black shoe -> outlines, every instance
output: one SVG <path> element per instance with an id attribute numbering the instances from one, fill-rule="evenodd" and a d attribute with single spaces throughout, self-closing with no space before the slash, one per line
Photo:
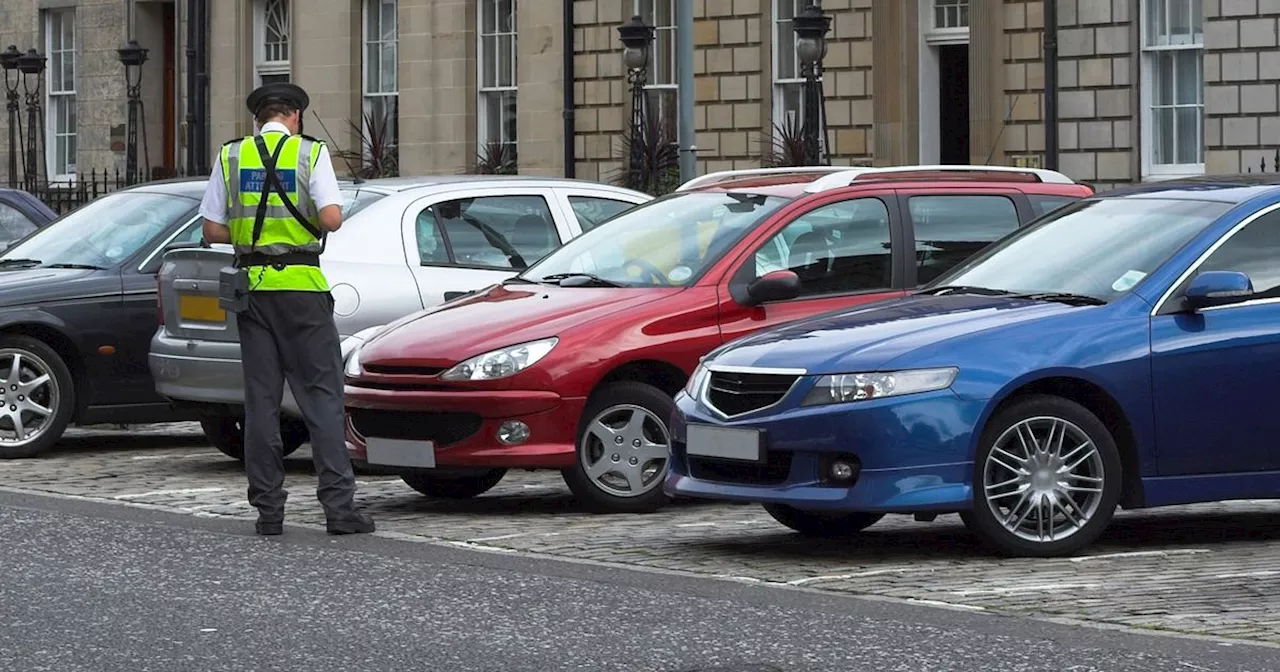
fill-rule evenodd
<path id="1" fill-rule="evenodd" d="M 259 519 L 255 524 L 255 530 L 258 535 L 269 536 L 282 535 L 283 531 L 283 521 L 276 521 Z"/>
<path id="2" fill-rule="evenodd" d="M 373 519 L 366 514 L 356 512 L 345 518 L 327 520 L 326 527 L 327 533 L 331 535 L 337 535 L 371 533 L 375 531 Z"/>

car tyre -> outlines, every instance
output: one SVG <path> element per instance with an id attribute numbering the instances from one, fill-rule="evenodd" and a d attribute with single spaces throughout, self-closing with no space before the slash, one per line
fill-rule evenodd
<path id="1" fill-rule="evenodd" d="M 609 384 L 599 389 L 588 401 L 581 420 L 575 450 L 575 466 L 562 472 L 566 484 L 588 510 L 598 513 L 649 513 L 664 507 L 672 499 L 663 491 L 662 482 L 670 467 L 670 431 L 668 423 L 676 409 L 673 398 L 658 388 L 645 383 L 627 381 Z M 614 484 L 602 483 L 600 479 L 610 475 Z M 625 491 L 618 487 L 624 482 L 628 485 Z M 612 437 L 607 447 L 603 437 Z M 637 464 L 629 463 L 632 457 L 636 458 Z"/>
<path id="2" fill-rule="evenodd" d="M 411 472 L 399 474 L 405 483 L 418 492 L 429 497 L 448 499 L 470 499 L 486 492 L 496 486 L 505 476 L 507 469 L 488 469 L 476 475 L 459 476 L 429 471 Z"/>
<path id="3" fill-rule="evenodd" d="M 205 436 L 215 448 L 227 456 L 240 461 L 244 461 L 244 447 L 243 436 L 244 418 L 224 415 L 207 415 L 200 418 L 200 423 Z M 282 420 L 280 433 L 283 447 L 283 455 L 288 456 L 300 448 L 309 438 L 309 433 L 304 422 L 293 420 Z"/>
<path id="4" fill-rule="evenodd" d="M 855 535 L 873 525 L 883 518 L 885 514 L 872 512 L 822 512 L 801 510 L 788 505 L 772 503 L 767 503 L 762 506 L 777 522 L 805 536 L 818 537 L 839 537 Z"/>
<path id="5" fill-rule="evenodd" d="M 973 508 L 961 514 L 962 521 L 983 541 L 1005 556 L 1056 557 L 1071 555 L 1097 540 L 1113 518 L 1121 493 L 1122 465 L 1114 438 L 1100 418 L 1073 401 L 1054 396 L 1038 395 L 1020 399 L 998 413 L 987 423 L 975 458 L 973 481 Z"/>
<path id="6" fill-rule="evenodd" d="M 0 459 L 18 459 L 35 457 L 52 447 L 63 435 L 70 423 L 77 404 L 75 382 L 69 368 L 58 353 L 42 341 L 25 335 L 0 335 L 0 376 L 5 377 L 5 386 L 0 392 L 0 399 L 5 403 L 0 409 Z M 16 412 L 23 423 L 41 415 L 43 421 L 35 436 L 28 437 L 25 441 L 17 441 L 16 425 L 12 416 Z M 22 404 L 35 404 L 50 411 L 47 415 L 34 410 L 22 410 Z M 19 365 L 19 380 L 8 381 L 15 358 Z M 43 383 L 34 383 L 43 376 L 49 376 Z"/>

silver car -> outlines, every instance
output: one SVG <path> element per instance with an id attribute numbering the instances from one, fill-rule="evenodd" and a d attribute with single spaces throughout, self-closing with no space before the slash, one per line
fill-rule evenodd
<path id="1" fill-rule="evenodd" d="M 442 176 L 377 180 L 343 185 L 345 189 L 357 188 L 350 217 L 339 231 L 330 234 L 321 262 L 335 301 L 335 319 L 344 341 L 344 357 L 353 340 L 348 336 L 505 280 L 574 237 L 618 213 L 653 198 L 642 193 L 607 185 L 566 179 L 505 176 Z M 217 295 L 219 270 L 232 262 L 230 245 L 167 252 L 158 278 L 163 322 L 152 339 L 148 363 L 158 392 L 176 405 L 196 411 L 210 443 L 227 455 L 242 460 L 243 381 L 235 315 L 219 309 Z M 286 455 L 308 440 L 301 414 L 286 383 L 281 432 Z"/>

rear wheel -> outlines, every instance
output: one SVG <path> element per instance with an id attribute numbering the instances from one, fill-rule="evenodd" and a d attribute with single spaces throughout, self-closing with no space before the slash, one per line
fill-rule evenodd
<path id="1" fill-rule="evenodd" d="M 877 523 L 886 514 L 865 512 L 818 512 L 802 510 L 787 505 L 770 503 L 763 505 L 766 511 L 778 522 L 806 536 L 821 537 L 836 537 L 854 535 Z"/>
<path id="2" fill-rule="evenodd" d="M 484 493 L 496 486 L 506 474 L 506 469 L 490 469 L 471 472 L 454 472 L 443 470 L 420 471 L 401 474 L 402 480 L 413 489 L 426 496 L 449 499 L 468 499 Z"/>
<path id="3" fill-rule="evenodd" d="M 591 510 L 604 513 L 644 513 L 659 509 L 670 501 L 661 486 L 669 468 L 670 434 L 667 422 L 676 409 L 672 397 L 656 387 L 643 383 L 628 381 L 609 384 L 593 395 L 584 412 L 576 448 L 576 465 L 563 472 L 564 479 L 575 495 Z"/>
<path id="4" fill-rule="evenodd" d="M 0 335 L 0 445 L 0 458 L 9 459 L 34 457 L 54 445 L 61 437 L 70 423 L 75 405 L 75 386 L 70 370 L 57 352 L 40 340 L 22 335 Z"/>
<path id="5" fill-rule="evenodd" d="M 206 437 L 215 448 L 231 458 L 244 461 L 244 451 L 243 432 L 244 422 L 243 418 L 225 415 L 207 415 L 200 419 L 202 429 Z M 283 445 L 283 456 L 289 456 L 310 438 L 304 422 L 296 420 L 282 420 L 280 432 Z"/>

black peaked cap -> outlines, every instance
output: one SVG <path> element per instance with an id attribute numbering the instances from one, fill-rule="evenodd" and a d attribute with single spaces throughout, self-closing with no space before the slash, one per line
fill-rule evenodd
<path id="1" fill-rule="evenodd" d="M 263 85 L 255 89 L 247 98 L 246 104 L 250 112 L 256 115 L 263 106 L 270 103 L 283 103 L 300 110 L 306 110 L 309 105 L 309 97 L 305 90 L 295 84 L 284 82 L 276 82 Z"/>

